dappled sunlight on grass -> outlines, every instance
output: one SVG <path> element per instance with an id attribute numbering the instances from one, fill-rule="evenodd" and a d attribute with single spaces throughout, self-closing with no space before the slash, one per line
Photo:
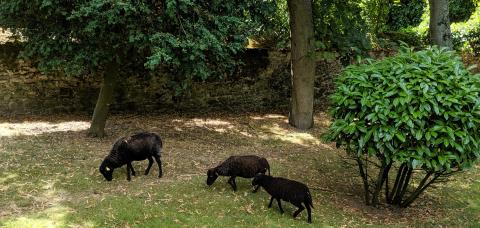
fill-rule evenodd
<path id="1" fill-rule="evenodd" d="M 218 133 L 221 135 L 238 135 L 249 138 L 257 139 L 260 143 L 272 145 L 280 143 L 288 143 L 306 146 L 320 146 L 327 149 L 333 149 L 330 145 L 322 143 L 319 138 L 320 134 L 331 123 L 325 117 L 325 113 L 320 113 L 315 119 L 315 125 L 317 127 L 307 131 L 299 131 L 289 125 L 287 116 L 278 114 L 268 114 L 243 116 L 239 118 L 225 117 L 227 118 L 207 118 L 175 119 L 171 120 L 171 128 L 178 132 L 186 133 L 194 129 L 202 131 L 205 130 Z"/>
<path id="2" fill-rule="evenodd" d="M 181 131 L 185 131 L 182 127 L 190 128 L 195 127 L 200 127 L 222 133 L 226 132 L 229 130 L 234 130 L 235 128 L 233 124 L 229 122 L 223 120 L 217 119 L 208 119 L 192 118 L 194 119 L 186 120 L 175 119 L 171 122 L 181 124 L 181 126 L 174 126 L 175 130 Z"/>
<path id="3" fill-rule="evenodd" d="M 310 133 L 306 132 L 300 132 L 295 130 L 282 128 L 279 124 L 275 123 L 273 124 L 260 126 L 264 130 L 264 134 L 261 134 L 260 137 L 261 139 L 268 140 L 274 139 L 275 140 L 280 140 L 286 142 L 297 144 L 305 146 L 310 145 L 320 146 L 334 150 L 330 145 L 324 144 L 317 138 Z"/>
<path id="4" fill-rule="evenodd" d="M 315 127 L 306 131 L 300 131 L 290 126 L 286 116 L 274 114 L 250 114 L 246 115 L 184 116 L 111 116 L 107 124 L 107 138 L 87 138 L 85 132 L 72 130 L 76 126 L 88 127 L 88 122 L 77 122 L 89 118 L 76 116 L 65 116 L 59 121 L 36 117 L 27 117 L 30 123 L 47 123 L 47 125 L 19 128 L 22 134 L 13 133 L 7 137 L 0 137 L 0 227 L 203 227 L 319 227 L 329 225 L 335 227 L 351 227 L 369 225 L 433 226 L 470 226 L 478 223 L 479 200 L 473 196 L 480 194 L 480 173 L 477 166 L 467 173 L 462 173 L 451 182 L 427 191 L 424 202 L 402 213 L 390 208 L 372 209 L 363 205 L 362 190 L 355 167 L 345 166 L 338 155 L 340 151 L 320 142 L 320 136 L 328 123 L 323 114 L 315 115 Z M 237 178 L 238 191 L 233 192 L 227 181 L 228 177 L 221 177 L 211 186 L 206 185 L 206 170 L 216 165 L 230 155 L 256 154 L 267 158 L 272 168 L 272 175 L 279 176 L 303 182 L 310 187 L 314 205 L 312 226 L 306 223 L 306 212 L 302 212 L 297 220 L 291 217 L 296 208 L 288 203 L 283 203 L 285 214 L 280 214 L 276 203 L 268 209 L 269 196 L 263 189 L 252 194 L 251 179 Z M 147 177 L 142 174 L 149 162 L 145 161 L 132 162 L 137 174 L 130 182 L 126 180 L 126 166 L 115 171 L 113 181 L 107 183 L 98 171 L 99 165 L 117 138 L 142 130 L 158 132 L 165 144 L 163 158 L 164 177 L 157 178 L 158 170 L 154 165 Z M 6 130 L 6 122 L 0 128 Z M 54 122 L 60 124 L 54 128 Z"/>
<path id="5" fill-rule="evenodd" d="M 57 206 L 55 207 L 49 208 L 41 212 L 28 215 L 19 216 L 5 222 L 2 227 L 8 228 L 10 227 L 14 228 L 23 227 L 55 227 L 66 226 L 67 224 L 65 220 L 66 216 L 74 210 L 63 206 Z M 84 227 L 90 227 L 86 223 Z"/>
<path id="6" fill-rule="evenodd" d="M 178 125 L 172 127 L 177 131 L 184 132 L 188 130 L 188 129 L 197 128 L 203 129 L 215 132 L 222 134 L 230 133 L 239 134 L 246 137 L 253 137 L 255 136 L 246 129 L 243 129 L 231 122 L 225 120 L 219 119 L 212 119 L 208 118 L 202 119 L 198 118 L 189 119 L 185 120 L 177 119 L 172 120 L 173 124 L 174 123 Z"/>
<path id="7" fill-rule="evenodd" d="M 36 122 L 27 121 L 20 123 L 7 123 L 9 122 L 0 123 L 0 137 L 7 137 L 25 135 L 37 135 L 46 133 L 59 132 L 76 131 L 80 131 L 85 130 L 89 128 L 90 123 L 85 121 L 69 121 L 57 123 L 43 122 Z"/>
<path id="8" fill-rule="evenodd" d="M 250 117 L 251 119 L 256 120 L 260 120 L 277 119 L 286 119 L 287 117 L 283 115 L 275 114 L 265 114 L 267 115 L 259 116 L 255 116 L 257 115 L 251 116 Z"/>
<path id="9" fill-rule="evenodd" d="M 6 182 L 12 179 L 14 179 L 18 177 L 18 174 L 14 173 L 10 173 L 6 172 L 7 173 L 2 173 L 2 176 L 0 178 L 0 184 L 4 185 L 2 186 L 0 186 L 0 189 L 4 188 L 2 187 L 7 187 L 3 184 Z"/>
<path id="10" fill-rule="evenodd" d="M 0 44 L 2 44 L 8 41 L 12 41 L 9 38 L 12 34 L 10 30 L 9 29 L 5 29 L 0 27 Z"/>

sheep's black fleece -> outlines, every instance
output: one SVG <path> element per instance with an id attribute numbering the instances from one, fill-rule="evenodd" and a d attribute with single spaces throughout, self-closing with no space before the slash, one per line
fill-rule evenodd
<path id="1" fill-rule="evenodd" d="M 149 164 L 144 174 L 147 175 L 153 163 L 153 158 L 157 162 L 159 169 L 159 177 L 163 176 L 160 158 L 163 144 L 158 134 L 145 132 L 122 138 L 116 141 L 111 150 L 110 154 L 105 158 L 100 167 L 100 171 L 109 182 L 112 178 L 112 174 L 114 169 L 127 164 L 127 179 L 130 180 L 130 170 L 135 177 L 135 172 L 131 163 L 133 161 L 139 161 L 147 159 L 149 160 Z"/>
<path id="2" fill-rule="evenodd" d="M 253 180 L 251 185 L 258 185 L 264 188 L 271 196 L 269 207 L 271 207 L 274 199 L 276 199 L 281 213 L 284 213 L 283 209 L 281 205 L 281 200 L 289 202 L 299 208 L 293 215 L 294 218 L 302 211 L 306 208 L 308 212 L 308 222 L 311 223 L 311 208 L 313 208 L 312 198 L 308 187 L 304 184 L 293 180 L 285 179 L 286 178 L 268 176 L 263 174 L 257 174 Z M 305 207 L 301 204 L 303 203 Z"/>
<path id="3" fill-rule="evenodd" d="M 232 156 L 227 159 L 223 163 L 216 167 L 208 170 L 207 175 L 207 184 L 210 185 L 214 183 L 218 176 L 228 176 L 232 177 L 227 181 L 232 187 L 235 192 L 237 188 L 235 181 L 235 177 L 252 178 L 259 173 L 266 173 L 266 172 L 270 173 L 270 167 L 268 162 L 265 158 L 253 155 L 246 155 L 244 156 Z M 254 190 L 254 192 L 259 189 L 258 188 Z"/>

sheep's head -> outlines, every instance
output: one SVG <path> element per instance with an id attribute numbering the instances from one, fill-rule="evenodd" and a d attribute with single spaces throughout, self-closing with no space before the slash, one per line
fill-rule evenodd
<path id="1" fill-rule="evenodd" d="M 106 165 L 107 162 L 104 161 L 99 168 L 100 173 L 104 176 L 107 181 L 111 181 L 113 177 L 113 172 L 114 168 L 109 167 L 107 163 Z"/>
<path id="2" fill-rule="evenodd" d="M 213 184 L 218 177 L 219 176 L 215 168 L 212 168 L 207 171 L 207 185 L 209 185 L 209 186 Z"/>
<path id="3" fill-rule="evenodd" d="M 262 183 L 266 176 L 266 175 L 262 173 L 259 173 L 255 175 L 252 181 L 252 184 L 253 186 L 260 185 L 260 183 Z"/>

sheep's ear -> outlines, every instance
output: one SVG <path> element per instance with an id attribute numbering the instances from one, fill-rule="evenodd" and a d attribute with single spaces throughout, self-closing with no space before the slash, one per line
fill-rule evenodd
<path id="1" fill-rule="evenodd" d="M 110 169 L 107 165 L 106 170 L 106 171 L 110 171 Z"/>

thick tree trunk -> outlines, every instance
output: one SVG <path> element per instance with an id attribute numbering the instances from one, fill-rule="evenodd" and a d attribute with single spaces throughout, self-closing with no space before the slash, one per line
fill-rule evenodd
<path id="1" fill-rule="evenodd" d="M 313 113 L 314 91 L 315 63 L 314 36 L 312 12 L 312 0 L 288 0 L 288 5 L 290 17 L 291 39 L 291 62 L 292 84 L 292 89 L 291 108 L 289 116 L 289 124 L 300 129 L 307 129 L 313 127 Z"/>
<path id="2" fill-rule="evenodd" d="M 429 24 L 430 37 L 432 41 L 432 44 L 444 47 L 452 48 L 452 37 L 450 27 L 449 13 L 448 4 L 448 0 L 429 0 L 430 12 L 430 26 Z"/>
<path id="3" fill-rule="evenodd" d="M 118 76 L 118 70 L 116 64 L 112 64 L 108 66 L 104 74 L 104 78 L 103 83 L 95 108 L 92 118 L 91 125 L 87 134 L 91 137 L 102 137 L 105 135 L 104 128 L 106 123 L 109 107 L 113 100 L 115 83 Z"/>

